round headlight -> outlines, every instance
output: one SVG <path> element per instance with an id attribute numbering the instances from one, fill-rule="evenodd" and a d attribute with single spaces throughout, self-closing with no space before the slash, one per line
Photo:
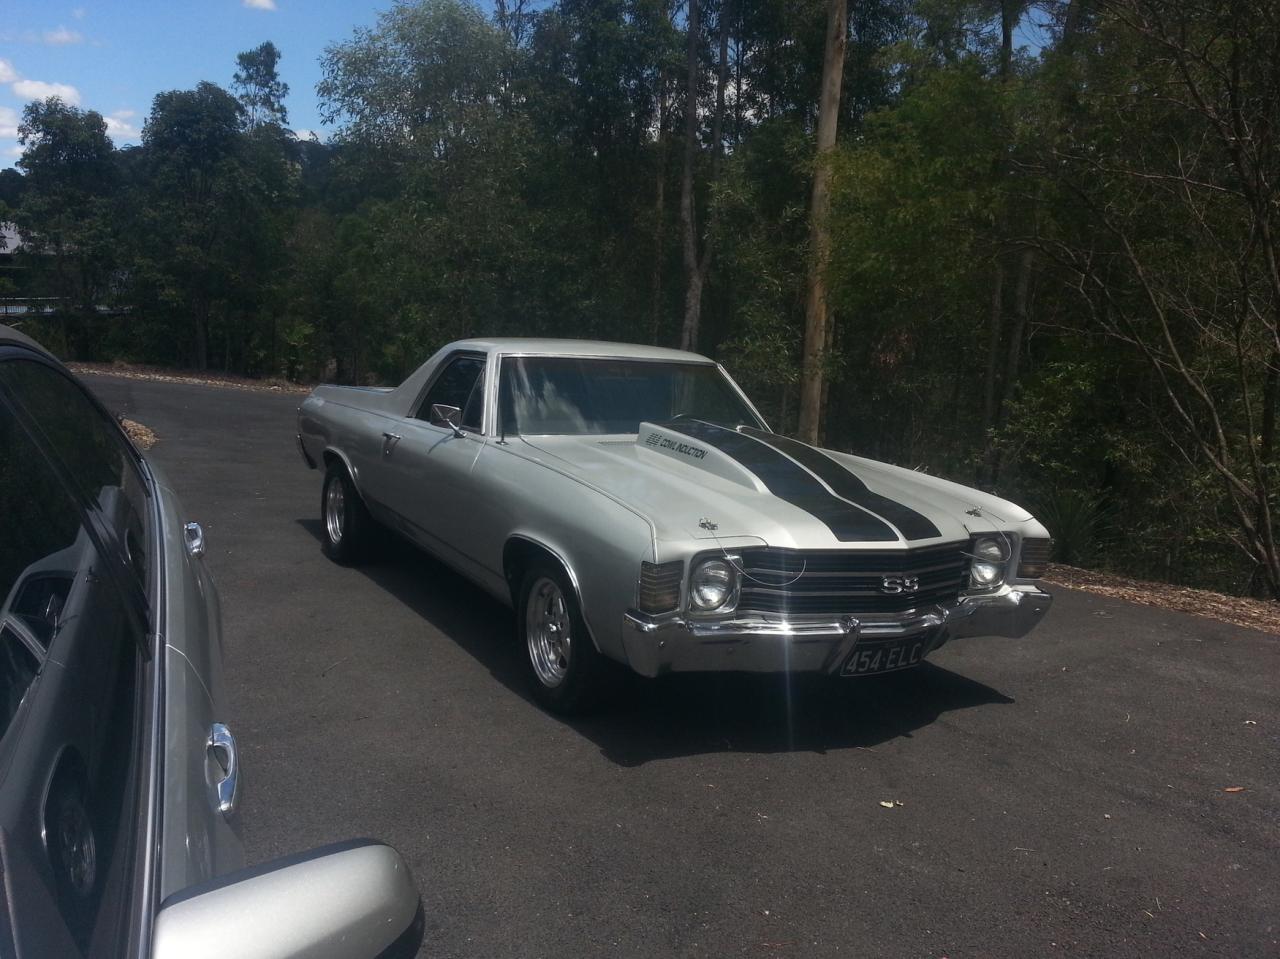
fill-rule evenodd
<path id="1" fill-rule="evenodd" d="M 970 570 L 971 580 L 974 585 L 985 587 L 998 584 L 1002 576 L 1002 568 L 997 564 L 979 561 L 972 564 Z"/>
<path id="2" fill-rule="evenodd" d="M 1007 547 L 1003 538 L 989 537 L 981 537 L 974 542 L 973 552 L 976 558 L 987 563 L 999 563 L 1005 561 L 1008 557 Z"/>
<path id="3" fill-rule="evenodd" d="M 699 564 L 695 569 L 690 579 L 690 604 L 697 611 L 711 611 L 719 608 L 727 602 L 733 594 L 734 572 L 729 563 L 721 559 L 708 559 Z"/>

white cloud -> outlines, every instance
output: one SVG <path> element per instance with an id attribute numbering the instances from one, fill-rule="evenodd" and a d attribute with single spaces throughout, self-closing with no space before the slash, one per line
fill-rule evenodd
<path id="1" fill-rule="evenodd" d="M 77 20 L 83 20 L 86 15 L 86 9 L 83 7 L 77 7 L 72 10 L 72 17 Z"/>
<path id="2" fill-rule="evenodd" d="M 4 148 L 0 153 L 16 159 L 21 156 L 23 152 L 23 148 L 16 143 L 15 143 Z"/>
<path id="3" fill-rule="evenodd" d="M 0 59 L 0 83 L 11 83 L 17 80 L 19 75 L 10 62 L 4 59 Z"/>
<path id="4" fill-rule="evenodd" d="M 15 96 L 27 101 L 45 99 L 51 97 L 57 97 L 69 105 L 78 105 L 81 99 L 79 91 L 72 85 L 60 83 L 52 83 L 34 80 L 19 80 L 12 83 L 11 88 Z"/>
<path id="5" fill-rule="evenodd" d="M 274 12 L 277 8 L 275 0 L 242 0 L 244 6 L 248 8 Z"/>
<path id="6" fill-rule="evenodd" d="M 140 130 L 130 121 L 136 116 L 136 112 L 132 110 L 120 110 L 104 116 L 108 134 L 116 141 L 136 141 L 140 135 Z"/>
<path id="7" fill-rule="evenodd" d="M 45 43 L 51 45 L 69 45 L 83 42 L 83 35 L 60 24 L 56 29 L 44 32 L 43 37 Z"/>
<path id="8" fill-rule="evenodd" d="M 323 137 L 320 131 L 310 129 L 299 128 L 292 130 L 297 140 L 302 141 L 315 140 L 323 142 Z"/>
<path id="9" fill-rule="evenodd" d="M 18 135 L 17 127 L 19 122 L 19 116 L 18 111 L 10 107 L 0 106 L 0 139 L 16 139 Z"/>

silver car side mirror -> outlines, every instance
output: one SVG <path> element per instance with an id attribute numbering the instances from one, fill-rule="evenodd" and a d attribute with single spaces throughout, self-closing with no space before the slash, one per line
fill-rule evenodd
<path id="1" fill-rule="evenodd" d="M 441 404 L 431 404 L 429 421 L 432 425 L 451 428 L 455 437 L 462 437 L 466 435 L 460 426 L 461 416 L 461 410 L 457 407 Z"/>
<path id="2" fill-rule="evenodd" d="M 406 955 L 415 955 L 421 933 L 420 898 L 405 863 L 395 849 L 379 843 L 359 841 L 323 848 L 242 871 L 173 895 L 162 904 L 154 925 L 152 959 L 303 959 L 376 959 L 392 947 L 404 946 Z"/>

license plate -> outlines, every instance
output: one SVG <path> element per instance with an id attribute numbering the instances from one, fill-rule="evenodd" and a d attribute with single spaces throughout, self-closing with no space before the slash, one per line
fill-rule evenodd
<path id="1" fill-rule="evenodd" d="M 911 667 L 922 662 L 929 648 L 928 637 L 917 636 L 871 643 L 859 643 L 843 668 L 842 675 L 855 676 L 883 673 Z"/>

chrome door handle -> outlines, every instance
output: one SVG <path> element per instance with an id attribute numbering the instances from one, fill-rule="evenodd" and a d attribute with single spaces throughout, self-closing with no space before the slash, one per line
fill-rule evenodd
<path id="1" fill-rule="evenodd" d="M 207 755 L 216 778 L 213 784 L 216 794 L 216 808 L 225 817 L 229 817 L 235 810 L 239 798 L 238 761 L 236 742 L 234 736 L 226 725 L 221 723 L 213 723 L 207 746 Z"/>
<path id="2" fill-rule="evenodd" d="M 188 553 L 192 556 L 203 556 L 205 552 L 204 534 L 201 525 L 195 522 L 187 522 L 183 528 L 184 541 Z"/>
<path id="3" fill-rule="evenodd" d="M 396 445 L 402 437 L 400 435 L 390 432 L 383 432 L 383 456 L 390 456 Z"/>

